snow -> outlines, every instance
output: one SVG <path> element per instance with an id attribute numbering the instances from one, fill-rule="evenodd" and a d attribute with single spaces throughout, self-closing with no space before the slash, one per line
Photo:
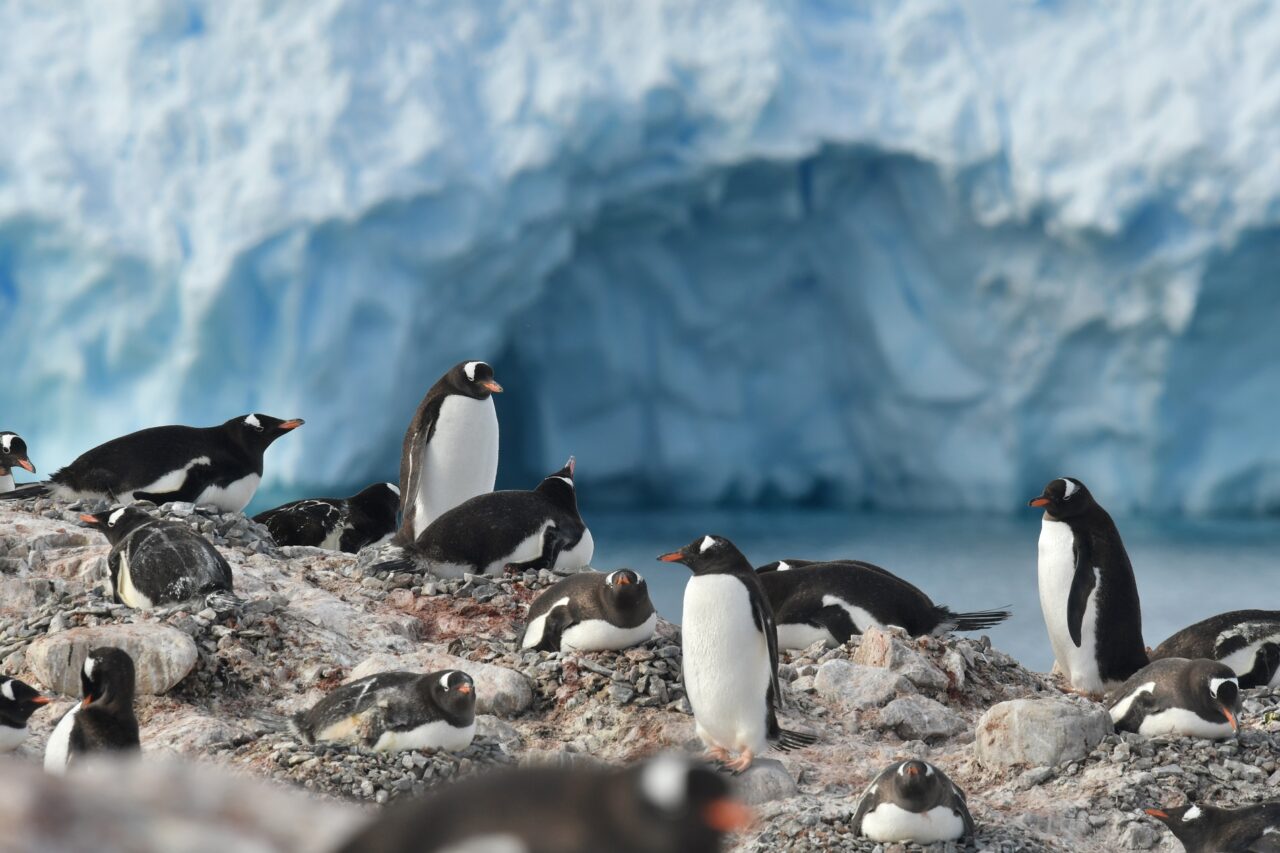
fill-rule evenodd
<path id="1" fill-rule="evenodd" d="M 267 486 L 296 489 L 385 479 L 396 470 L 401 434 L 424 390 L 453 362 L 486 359 L 504 386 L 502 483 L 530 486 L 572 451 L 582 462 L 582 493 L 615 502 L 815 502 L 934 509 L 1013 509 L 1057 475 L 1078 476 L 1115 511 L 1255 512 L 1280 507 L 1280 446 L 1273 440 L 1280 357 L 1273 280 L 1280 256 L 1280 8 L 1270 4 L 890 1 L 855 4 L 738 2 L 240 2 L 25 3 L 0 5 L 0 364 L 5 369 L 3 427 L 24 435 L 42 472 L 119 433 L 162 422 L 210 424 L 257 410 L 309 422 L 269 451 Z"/>

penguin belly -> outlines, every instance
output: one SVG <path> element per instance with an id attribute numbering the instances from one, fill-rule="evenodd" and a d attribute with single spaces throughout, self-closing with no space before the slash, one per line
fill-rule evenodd
<path id="1" fill-rule="evenodd" d="M 741 580 L 729 575 L 706 575 L 690 579 L 685 591 L 682 622 L 683 668 L 684 679 L 700 738 L 709 746 L 717 746 L 733 751 L 763 752 L 767 745 L 767 693 L 770 681 L 771 667 L 766 638 L 756 628 L 747 588 Z"/>
<path id="2" fill-rule="evenodd" d="M 15 482 L 11 473 L 6 472 L 6 473 L 0 475 L 0 494 L 14 490 L 15 486 Z"/>
<path id="3" fill-rule="evenodd" d="M 138 590 L 134 583 L 131 570 L 128 550 L 123 550 L 119 556 L 119 572 L 117 580 L 116 593 L 123 604 L 135 609 L 148 610 L 153 608 L 153 603 L 150 598 Z"/>
<path id="4" fill-rule="evenodd" d="M 418 464 L 423 465 L 417 479 L 417 493 L 413 498 L 414 530 L 420 533 L 438 516 L 473 497 L 493 491 L 496 478 L 498 455 L 498 423 L 492 397 L 480 400 L 458 395 L 450 395 L 442 403 L 430 441 L 415 448 Z"/>
<path id="5" fill-rule="evenodd" d="M 797 650 L 805 649 L 817 642 L 822 642 L 828 647 L 833 648 L 838 645 L 835 638 L 827 629 L 806 623 L 778 623 L 777 628 L 778 645 L 780 649 Z"/>
<path id="6" fill-rule="evenodd" d="M 591 651 L 602 650 L 622 650 L 643 643 L 653 636 L 656 627 L 657 617 L 655 612 L 644 622 L 638 626 L 627 628 L 614 625 L 602 619 L 585 620 L 564 630 L 561 636 L 561 650 Z"/>
<path id="7" fill-rule="evenodd" d="M 27 736 L 28 732 L 25 727 L 20 728 L 4 725 L 0 725 L 0 753 L 10 752 L 14 750 L 24 742 Z"/>
<path id="8" fill-rule="evenodd" d="M 249 474 L 225 486 L 209 485 L 197 497 L 194 503 L 198 505 L 212 505 L 224 512 L 242 512 L 252 499 L 261 481 L 260 474 Z"/>
<path id="9" fill-rule="evenodd" d="M 947 806 L 937 806 L 925 812 L 910 812 L 893 803 L 882 802 L 876 808 L 864 815 L 862 822 L 862 834 L 877 842 L 914 842 L 924 844 L 958 839 L 964 834 L 964 820 Z"/>
<path id="10" fill-rule="evenodd" d="M 1138 726 L 1138 734 L 1147 737 L 1156 737 L 1164 735 L 1179 735 L 1209 739 L 1224 739 L 1233 737 L 1236 733 L 1228 722 L 1215 723 L 1204 719 L 1191 710 L 1182 708 L 1169 708 L 1164 710 L 1146 715 Z"/>
<path id="11" fill-rule="evenodd" d="M 168 472 L 157 479 L 145 485 L 131 490 L 124 497 L 124 502 L 130 503 L 138 499 L 134 496 L 138 493 L 162 495 L 178 491 L 183 487 L 192 468 L 199 466 L 211 466 L 211 459 L 207 456 L 200 456 L 188 462 L 181 468 Z"/>
<path id="12" fill-rule="evenodd" d="M 78 702 L 61 719 L 51 734 L 47 743 L 44 760 L 44 768 L 47 772 L 62 774 L 66 770 L 70 754 L 70 737 L 76 716 L 81 706 Z"/>
<path id="13" fill-rule="evenodd" d="M 563 550 L 557 557 L 555 565 L 551 568 L 560 570 L 581 568 L 590 565 L 594 552 L 594 541 L 589 529 L 584 528 L 582 535 L 578 542 L 571 548 Z"/>
<path id="14" fill-rule="evenodd" d="M 1074 535 L 1070 527 L 1062 522 L 1044 519 L 1039 543 L 1038 574 L 1039 592 L 1043 615 L 1055 658 L 1074 688 L 1091 693 L 1101 693 L 1105 686 L 1101 678 L 1097 659 L 1096 604 L 1101 579 L 1097 578 L 1085 609 L 1081 627 L 1081 645 L 1077 647 L 1071 637 L 1068 622 L 1068 607 L 1075 570 Z"/>
<path id="15" fill-rule="evenodd" d="M 434 750 L 459 751 L 467 748 L 472 742 L 475 732 L 474 722 L 464 727 L 456 727 L 443 720 L 435 720 L 405 731 L 383 731 L 373 748 L 378 751 Z"/>

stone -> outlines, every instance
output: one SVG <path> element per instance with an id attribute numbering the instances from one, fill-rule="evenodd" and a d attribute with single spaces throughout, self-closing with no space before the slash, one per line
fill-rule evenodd
<path id="1" fill-rule="evenodd" d="M 926 656 L 914 648 L 904 632 L 897 628 L 883 629 L 872 627 L 865 632 L 857 649 L 852 656 L 853 663 L 891 670 L 901 675 L 923 690 L 942 691 L 948 687 L 949 681 L 947 675 Z"/>
<path id="2" fill-rule="evenodd" d="M 966 723 L 961 716 L 935 700 L 920 695 L 909 695 L 892 700 L 880 712 L 880 729 L 892 729 L 902 740 L 921 740 L 926 741 L 949 738 L 966 729 Z"/>
<path id="3" fill-rule="evenodd" d="M 979 720 L 976 733 L 976 753 L 979 763 L 991 770 L 1017 765 L 1032 767 L 1054 767 L 1067 762 L 1081 760 L 1091 752 L 1113 728 L 1106 709 L 1095 703 L 1063 697 L 1045 697 L 1006 701 L 993 706 Z"/>
<path id="4" fill-rule="evenodd" d="M 813 686 L 818 695 L 838 703 L 846 708 L 856 710 L 883 707 L 901 693 L 911 692 L 911 684 L 901 675 L 881 668 L 850 663 L 842 659 L 832 659 L 821 664 L 813 678 Z"/>
<path id="5" fill-rule="evenodd" d="M 37 679 L 48 688 L 67 696 L 79 697 L 81 690 L 80 673 L 89 650 L 101 646 L 115 646 L 132 656 L 135 665 L 138 693 L 158 695 L 167 692 L 193 670 L 198 658 L 196 643 L 188 634 L 172 627 L 156 623 L 143 622 L 75 628 L 44 636 L 33 641 L 27 649 L 27 662 Z"/>
<path id="6" fill-rule="evenodd" d="M 501 717 L 514 717 L 531 707 L 534 698 L 532 681 L 525 676 L 505 667 L 456 657 L 431 646 L 426 646 L 416 651 L 398 655 L 386 653 L 377 653 L 361 661 L 351 672 L 347 680 L 351 681 L 380 672 L 399 670 L 424 673 L 444 669 L 461 669 L 473 678 L 476 688 L 476 709 L 478 714 L 491 714 Z"/>
<path id="7" fill-rule="evenodd" d="M 798 793 L 798 787 L 795 781 L 780 760 L 769 758 L 756 758 L 751 767 L 735 778 L 735 787 L 738 797 L 748 805 L 757 805 L 794 796 Z"/>

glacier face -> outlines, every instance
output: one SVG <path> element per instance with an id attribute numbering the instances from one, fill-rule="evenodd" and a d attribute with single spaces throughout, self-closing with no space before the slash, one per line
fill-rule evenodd
<path id="1" fill-rule="evenodd" d="M 394 477 L 403 428 L 429 383 L 460 358 L 487 357 L 504 385 L 502 483 L 525 486 L 577 453 L 583 489 L 610 503 L 793 502 L 942 510 L 1015 509 L 1053 475 L 1080 475 L 1113 511 L 1249 512 L 1280 507 L 1280 459 L 1271 424 L 1280 371 L 1276 278 L 1280 202 L 1280 8 L 1265 3 L 1091 4 L 1080 2 L 644 2 L 166 2 L 45 4 L 29 0 L 0 8 L 0 357 L 6 393 L 0 426 L 24 433 L 43 471 L 118 433 L 161 422 L 214 423 L 251 409 L 309 421 L 268 455 L 269 484 L 302 490 Z"/>

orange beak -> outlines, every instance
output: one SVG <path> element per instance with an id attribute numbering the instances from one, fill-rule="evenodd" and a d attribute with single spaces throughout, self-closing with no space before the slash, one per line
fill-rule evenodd
<path id="1" fill-rule="evenodd" d="M 745 805 L 729 798 L 724 798 L 713 801 L 702 809 L 703 822 L 709 827 L 722 833 L 734 833 L 743 831 L 750 827 L 754 821 L 754 815 L 751 809 Z"/>
<path id="2" fill-rule="evenodd" d="M 1033 507 L 1042 507 L 1048 505 L 1050 502 L 1049 498 L 1041 497 L 1030 500 L 1028 506 Z"/>
<path id="3" fill-rule="evenodd" d="M 620 576 L 616 582 L 619 585 L 629 585 L 632 583 L 628 577 L 624 576 Z"/>
<path id="4" fill-rule="evenodd" d="M 98 525 L 98 520 L 95 516 L 87 514 L 82 514 L 79 516 L 79 520 L 87 524 L 94 525 Z"/>
<path id="5" fill-rule="evenodd" d="M 31 704 L 38 705 L 43 705 L 48 704 L 53 700 L 46 696 L 37 696 L 29 700 Z"/>
<path id="6" fill-rule="evenodd" d="M 906 775 L 914 777 L 919 775 L 919 768 L 912 766 L 905 768 Z"/>
<path id="7" fill-rule="evenodd" d="M 661 555 L 657 558 L 659 561 L 671 563 L 683 561 L 683 555 L 680 551 L 676 551 Z"/>
<path id="8" fill-rule="evenodd" d="M 472 685 L 464 683 L 457 688 L 458 692 L 465 695 L 472 693 Z"/>
<path id="9" fill-rule="evenodd" d="M 1165 820 L 1169 817 L 1167 813 L 1159 809 L 1150 808 L 1152 809 L 1144 809 L 1145 813 L 1150 816 Z"/>
<path id="10" fill-rule="evenodd" d="M 83 708 L 89 706 L 93 700 L 93 698 L 90 694 L 90 696 L 85 696 L 83 699 L 80 707 Z"/>
<path id="11" fill-rule="evenodd" d="M 298 418 L 282 422 L 279 426 L 279 429 L 286 431 L 299 427 L 306 422 L 302 419 Z"/>
<path id="12" fill-rule="evenodd" d="M 24 457 L 17 459 L 17 464 L 24 469 L 31 473 L 36 473 L 36 468 L 27 458 Z"/>
<path id="13" fill-rule="evenodd" d="M 1239 724 L 1237 718 L 1230 709 L 1225 706 L 1222 706 L 1222 710 L 1224 715 L 1230 724 L 1234 732 L 1238 733 L 1239 729 Z"/>
<path id="14" fill-rule="evenodd" d="M 481 385 L 492 393 L 502 393 L 503 389 L 501 385 L 495 381 L 491 380 L 480 383 Z"/>

